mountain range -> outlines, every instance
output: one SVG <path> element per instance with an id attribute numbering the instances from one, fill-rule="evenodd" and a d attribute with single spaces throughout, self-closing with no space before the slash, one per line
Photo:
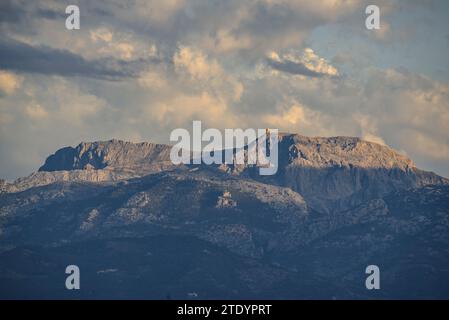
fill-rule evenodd
<path id="1" fill-rule="evenodd" d="M 239 299 L 414 299 L 449 299 L 449 180 L 434 173 L 418 169 L 412 160 L 388 147 L 353 137 L 311 137 L 284 133 L 279 136 L 279 170 L 274 176 L 260 176 L 256 167 L 241 165 L 173 165 L 170 160 L 170 146 L 150 143 L 134 143 L 117 140 L 81 143 L 75 147 L 65 147 L 50 155 L 38 171 L 12 182 L 0 180 L 0 298 L 46 298 Z M 64 269 L 69 264 L 78 265 L 81 271 L 81 290 L 66 290 Z M 367 265 L 379 265 L 381 286 L 380 290 L 366 290 Z"/>

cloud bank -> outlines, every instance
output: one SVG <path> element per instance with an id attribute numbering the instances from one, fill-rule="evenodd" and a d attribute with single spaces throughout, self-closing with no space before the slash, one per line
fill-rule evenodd
<path id="1" fill-rule="evenodd" d="M 137 141 L 147 140 L 166 143 L 172 129 L 179 127 L 190 128 L 192 120 L 201 120 L 209 127 L 276 127 L 281 130 L 310 135 L 356 135 L 377 143 L 390 145 L 411 157 L 419 166 L 449 176 L 449 66 L 443 53 L 449 49 L 447 38 L 448 19 L 435 19 L 430 24 L 428 17 L 449 12 L 444 2 L 438 1 L 429 4 L 404 1 L 382 1 L 384 28 L 375 35 L 364 30 L 363 12 L 367 1 L 289 1 L 285 0 L 215 1 L 177 0 L 163 1 L 76 1 L 81 11 L 81 29 L 73 32 L 65 29 L 65 1 L 31 1 L 8 0 L 0 5 L 0 177 L 12 179 L 35 171 L 47 155 L 60 147 L 85 141 L 115 138 Z"/>

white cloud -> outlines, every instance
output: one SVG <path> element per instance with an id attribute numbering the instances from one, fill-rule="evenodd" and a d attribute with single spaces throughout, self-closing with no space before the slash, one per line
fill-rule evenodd
<path id="1" fill-rule="evenodd" d="M 244 91 L 243 84 L 234 76 L 226 71 L 217 60 L 211 59 L 198 48 L 184 46 L 180 46 L 173 56 L 173 67 L 163 65 L 153 66 L 141 74 L 138 80 L 139 85 L 152 91 L 151 96 L 144 104 L 144 113 L 146 118 L 168 131 L 180 126 L 190 126 L 193 119 L 203 120 L 204 124 L 222 128 L 227 126 L 232 127 L 238 123 L 238 116 L 232 111 L 232 106 L 238 103 Z"/>
<path id="2" fill-rule="evenodd" d="M 367 141 L 376 143 L 382 145 L 386 146 L 387 145 L 385 141 L 380 137 L 379 136 L 368 133 L 363 135 L 362 134 L 362 139 L 366 140 Z"/>
<path id="3" fill-rule="evenodd" d="M 223 73 L 223 69 L 221 67 L 215 60 L 209 61 L 206 55 L 196 48 L 190 47 L 181 47 L 179 51 L 175 54 L 174 59 L 174 64 L 177 71 L 187 71 L 194 79 L 203 80 L 208 80 L 221 75 Z"/>
<path id="4" fill-rule="evenodd" d="M 293 101 L 289 104 L 280 105 L 274 112 L 262 116 L 262 121 L 265 125 L 265 127 L 276 128 L 283 132 L 298 133 L 305 135 L 318 136 L 328 136 L 336 134 L 331 120 L 331 118 L 319 111 L 317 111 L 305 106 L 297 101 Z"/>
<path id="5" fill-rule="evenodd" d="M 13 73 L 5 71 L 0 70 L 0 94 L 4 94 L 8 95 L 12 94 L 19 88 L 20 88 L 22 81 L 22 77 L 18 76 Z"/>
<path id="6" fill-rule="evenodd" d="M 112 41 L 113 35 L 113 34 L 109 29 L 102 27 L 95 30 L 90 31 L 90 39 L 94 42 L 102 41 L 104 42 L 108 42 Z"/>
<path id="7" fill-rule="evenodd" d="M 221 128 L 232 127 L 237 125 L 235 115 L 231 113 L 226 102 L 216 96 L 214 96 L 207 92 L 201 92 L 201 93 L 189 95 L 185 94 L 178 94 L 166 100 L 152 105 L 147 111 L 148 117 L 155 118 L 158 123 L 168 128 L 185 127 L 190 128 L 192 120 L 201 120 L 208 126 Z"/>
<path id="8" fill-rule="evenodd" d="M 352 116 L 355 121 L 360 127 L 360 134 L 362 138 L 364 140 L 376 143 L 383 145 L 387 145 L 385 141 L 378 134 L 378 127 L 376 121 L 377 120 L 369 117 L 371 116 L 360 114 L 361 113 L 356 113 Z"/>
<path id="9" fill-rule="evenodd" d="M 48 117 L 48 112 L 40 105 L 36 103 L 31 103 L 25 107 L 24 111 L 27 116 L 34 120 L 38 120 L 43 119 Z"/>
<path id="10" fill-rule="evenodd" d="M 114 32 L 109 29 L 101 26 L 100 28 L 90 31 L 90 42 L 82 45 L 86 47 L 91 46 L 89 49 L 89 56 L 98 58 L 99 57 L 113 57 L 125 60 L 131 60 L 136 58 L 136 48 L 145 52 L 149 50 L 154 51 L 155 47 L 154 45 L 150 46 L 149 43 L 146 47 L 141 43 L 131 34 L 120 32 Z M 138 56 L 142 57 L 144 55 L 140 54 Z M 87 54 L 84 50 L 83 55 Z"/>
<path id="11" fill-rule="evenodd" d="M 302 62 L 308 69 L 316 72 L 322 74 L 333 76 L 337 76 L 338 72 L 336 68 L 328 63 L 329 62 L 320 57 L 310 48 L 305 48 L 303 55 L 298 61 Z"/>

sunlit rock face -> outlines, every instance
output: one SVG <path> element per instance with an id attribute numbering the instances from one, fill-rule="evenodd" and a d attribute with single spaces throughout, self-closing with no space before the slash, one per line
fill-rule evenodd
<path id="1" fill-rule="evenodd" d="M 47 158 L 44 165 L 38 171 L 54 171 L 84 169 L 125 168 L 134 169 L 143 169 L 155 162 L 166 162 L 170 161 L 169 153 L 171 148 L 166 145 L 147 143 L 148 142 L 138 143 L 126 142 L 114 139 L 109 141 L 89 142 L 82 142 L 76 148 L 68 147 L 63 148 Z"/>
<path id="2" fill-rule="evenodd" d="M 448 180 L 433 173 L 418 169 L 410 159 L 388 147 L 351 137 L 313 138 L 297 135 L 284 135 L 280 140 L 280 169 L 279 178 L 281 184 L 289 187 L 298 192 L 308 201 L 310 205 L 322 211 L 342 210 L 367 200 L 382 196 L 394 191 L 434 184 L 448 184 Z"/>

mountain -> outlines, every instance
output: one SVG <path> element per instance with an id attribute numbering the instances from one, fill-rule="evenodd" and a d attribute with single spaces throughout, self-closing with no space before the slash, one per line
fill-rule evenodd
<path id="1" fill-rule="evenodd" d="M 418 169 L 411 160 L 388 147 L 351 137 L 311 138 L 298 135 L 283 135 L 280 140 L 279 148 L 280 160 L 280 184 L 291 188 L 301 194 L 308 202 L 318 210 L 327 212 L 345 209 L 368 200 L 382 196 L 394 191 L 431 185 L 447 184 L 448 180 L 433 173 Z"/>
<path id="2" fill-rule="evenodd" d="M 151 170 L 153 164 L 170 163 L 170 146 L 145 142 L 139 143 L 126 142 L 114 139 L 109 141 L 91 142 L 84 142 L 79 144 L 76 148 L 68 147 L 63 148 L 47 158 L 43 166 L 39 167 L 39 171 L 47 171 L 49 172 L 56 171 L 84 169 L 124 169 L 140 171 L 143 170 Z"/>
<path id="3" fill-rule="evenodd" d="M 26 177 L 20 178 L 12 183 L 8 183 L 5 181 L 0 181 L 0 192 L 17 192 L 25 190 L 32 187 L 44 185 L 60 181 L 75 181 L 108 182 L 128 179 L 136 177 L 140 177 L 150 173 L 171 169 L 175 167 L 171 162 L 169 155 L 171 147 L 167 145 L 149 143 L 145 142 L 141 143 L 124 142 L 119 140 L 114 139 L 109 141 L 89 142 L 83 142 L 74 148 L 72 147 L 65 147 L 56 151 L 55 154 L 49 156 L 39 170 Z"/>
<path id="4" fill-rule="evenodd" d="M 348 202 L 368 199 L 386 194 L 393 191 L 432 184 L 447 184 L 449 180 L 433 173 L 418 169 L 411 160 L 388 147 L 352 137 L 335 137 L 329 138 L 307 137 L 296 134 L 279 134 L 279 171 L 274 177 L 260 177 L 255 167 L 220 166 L 219 170 L 224 170 L 233 174 L 248 177 L 272 184 L 288 187 L 298 192 L 323 211 L 336 205 L 342 207 Z M 171 147 L 167 145 L 148 143 L 133 143 L 113 139 L 108 141 L 80 143 L 76 148 L 66 147 L 49 156 L 38 171 L 25 178 L 20 178 L 11 184 L 3 183 L 2 191 L 21 191 L 33 186 L 44 185 L 58 181 L 80 181 L 103 182 L 122 180 L 146 175 L 152 173 L 175 169 L 169 157 Z"/>
<path id="5" fill-rule="evenodd" d="M 115 140 L 87 143 L 61 149 L 47 159 L 39 171 L 12 183 L 0 182 L 0 298 L 7 298 L 196 298 L 319 298 L 330 299 L 409 298 L 449 298 L 449 181 L 433 173 L 420 170 L 406 157 L 387 147 L 352 137 L 319 138 L 282 133 L 279 138 L 279 170 L 275 176 L 259 176 L 253 166 L 209 166 L 205 165 L 173 166 L 169 159 L 170 146 L 145 143 L 137 144 Z M 82 274 L 81 291 L 64 290 L 65 265 L 78 264 Z M 365 289 L 365 267 L 371 264 L 378 265 L 381 271 L 381 290 Z"/>

